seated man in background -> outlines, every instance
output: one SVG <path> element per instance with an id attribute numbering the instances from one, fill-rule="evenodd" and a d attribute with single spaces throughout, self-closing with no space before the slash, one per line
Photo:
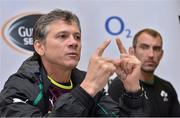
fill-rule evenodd
<path id="1" fill-rule="evenodd" d="M 155 75 L 154 76 L 154 72 L 158 65 L 163 55 L 163 43 L 161 35 L 156 31 L 152 29 L 143 29 L 136 34 L 133 40 L 133 46 L 129 48 L 129 53 L 136 56 L 142 63 L 141 68 L 141 70 L 140 83 L 146 94 L 145 96 L 147 97 L 148 104 L 150 108 L 151 114 L 151 116 L 180 116 L 180 107 L 175 89 L 173 87 L 170 82 L 166 81 Z M 109 87 L 108 92 L 112 99 L 118 102 L 119 102 L 119 98 L 123 93 L 124 86 L 119 78 L 122 78 L 118 75 L 112 82 Z"/>
<path id="2" fill-rule="evenodd" d="M 100 45 L 90 59 L 87 71 L 87 73 L 76 68 L 80 58 L 81 46 L 81 32 L 80 23 L 78 17 L 72 13 L 68 11 L 58 9 L 42 16 L 36 23 L 33 32 L 34 46 L 35 52 L 33 56 L 29 58 L 24 62 L 16 73 L 10 76 L 3 89 L 0 94 L 0 117 L 39 117 L 46 116 L 50 117 L 67 116 L 132 116 L 130 115 L 140 116 L 146 114 L 144 107 L 145 99 L 144 93 L 140 86 L 139 81 L 140 68 L 141 62 L 135 57 L 125 53 L 123 57 L 116 60 L 102 57 L 104 49 L 110 44 L 110 40 L 104 41 L 102 45 Z M 103 90 L 104 87 L 107 83 L 111 75 L 116 72 L 121 77 L 121 71 L 129 71 L 125 75 L 126 82 L 124 82 L 125 88 L 128 92 L 124 92 L 124 96 L 119 99 L 123 100 L 118 104 L 111 99 Z M 121 52 L 125 52 L 123 45 L 118 43 Z M 117 39 L 117 43 L 121 41 Z"/>

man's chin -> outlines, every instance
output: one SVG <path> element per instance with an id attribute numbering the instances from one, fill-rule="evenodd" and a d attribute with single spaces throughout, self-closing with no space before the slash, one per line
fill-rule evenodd
<path id="1" fill-rule="evenodd" d="M 147 73 L 154 73 L 155 69 L 156 68 L 142 68 L 142 72 L 143 71 Z"/>
<path id="2" fill-rule="evenodd" d="M 76 67 L 78 63 L 79 62 L 76 62 L 72 63 L 68 63 L 67 66 L 69 69 L 72 69 Z"/>

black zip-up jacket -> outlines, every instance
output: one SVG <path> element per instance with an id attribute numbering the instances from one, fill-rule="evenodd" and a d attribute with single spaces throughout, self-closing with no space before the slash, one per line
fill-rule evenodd
<path id="1" fill-rule="evenodd" d="M 79 86 L 85 77 L 86 73 L 75 68 L 72 72 L 71 76 L 74 88 L 70 93 L 64 94 L 58 98 L 53 108 L 51 113 L 48 113 L 48 108 L 49 98 L 48 100 L 49 94 L 48 89 L 50 85 L 50 81 L 47 78 L 47 74 L 45 70 L 42 65 L 41 58 L 40 60 L 39 56 L 34 55 L 28 59 L 24 62 L 16 73 L 9 77 L 3 89 L 0 94 L 0 116 L 3 117 L 31 117 L 29 116 L 35 117 L 50 116 L 54 117 L 59 116 L 132 116 L 141 116 L 146 115 L 147 117 L 147 113 L 145 110 L 145 103 L 144 92 L 140 91 L 134 94 L 130 93 L 127 93 L 123 96 L 121 98 L 122 101 L 118 103 L 115 102 L 103 91 L 100 92 L 93 98 L 87 93 Z"/>
<path id="2" fill-rule="evenodd" d="M 149 84 L 145 83 L 142 81 L 140 81 L 141 86 L 143 87 L 147 98 L 147 103 L 149 107 L 150 112 L 149 116 L 164 117 L 172 116 L 175 117 L 180 116 L 180 106 L 176 92 L 174 88 L 171 83 L 158 77 L 159 76 L 154 75 L 154 82 L 153 84 Z M 122 83 L 118 77 L 116 77 L 112 82 L 112 83 L 110 86 L 108 91 L 113 100 L 118 101 L 120 96 L 123 94 L 123 91 L 122 91 L 124 88 Z M 116 91 L 117 89 L 120 90 L 120 91 Z"/>

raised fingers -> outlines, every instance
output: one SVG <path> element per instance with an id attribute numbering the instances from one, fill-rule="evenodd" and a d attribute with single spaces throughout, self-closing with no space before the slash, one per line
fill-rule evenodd
<path id="1" fill-rule="evenodd" d="M 102 55 L 106 47 L 110 44 L 111 40 L 105 40 L 96 50 L 95 54 L 99 56 L 103 56 Z"/>
<path id="2" fill-rule="evenodd" d="M 127 54 L 127 52 L 124 46 L 119 38 L 116 38 L 116 42 L 118 47 L 121 54 Z"/>

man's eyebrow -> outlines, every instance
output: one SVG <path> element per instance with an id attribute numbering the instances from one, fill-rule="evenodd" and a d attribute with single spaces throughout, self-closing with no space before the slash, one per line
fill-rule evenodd
<path id="1" fill-rule="evenodd" d="M 140 43 L 139 46 L 151 46 L 145 43 Z M 162 48 L 162 46 L 160 45 L 155 45 L 151 47 Z"/>
<path id="2" fill-rule="evenodd" d="M 67 31 L 61 31 L 57 32 L 57 34 L 62 33 L 67 33 Z"/>
<path id="3" fill-rule="evenodd" d="M 82 33 L 78 32 L 73 33 L 75 34 L 82 35 L 80 34 Z"/>
<path id="4" fill-rule="evenodd" d="M 145 43 L 141 43 L 138 45 L 142 45 L 149 46 L 149 45 Z"/>

